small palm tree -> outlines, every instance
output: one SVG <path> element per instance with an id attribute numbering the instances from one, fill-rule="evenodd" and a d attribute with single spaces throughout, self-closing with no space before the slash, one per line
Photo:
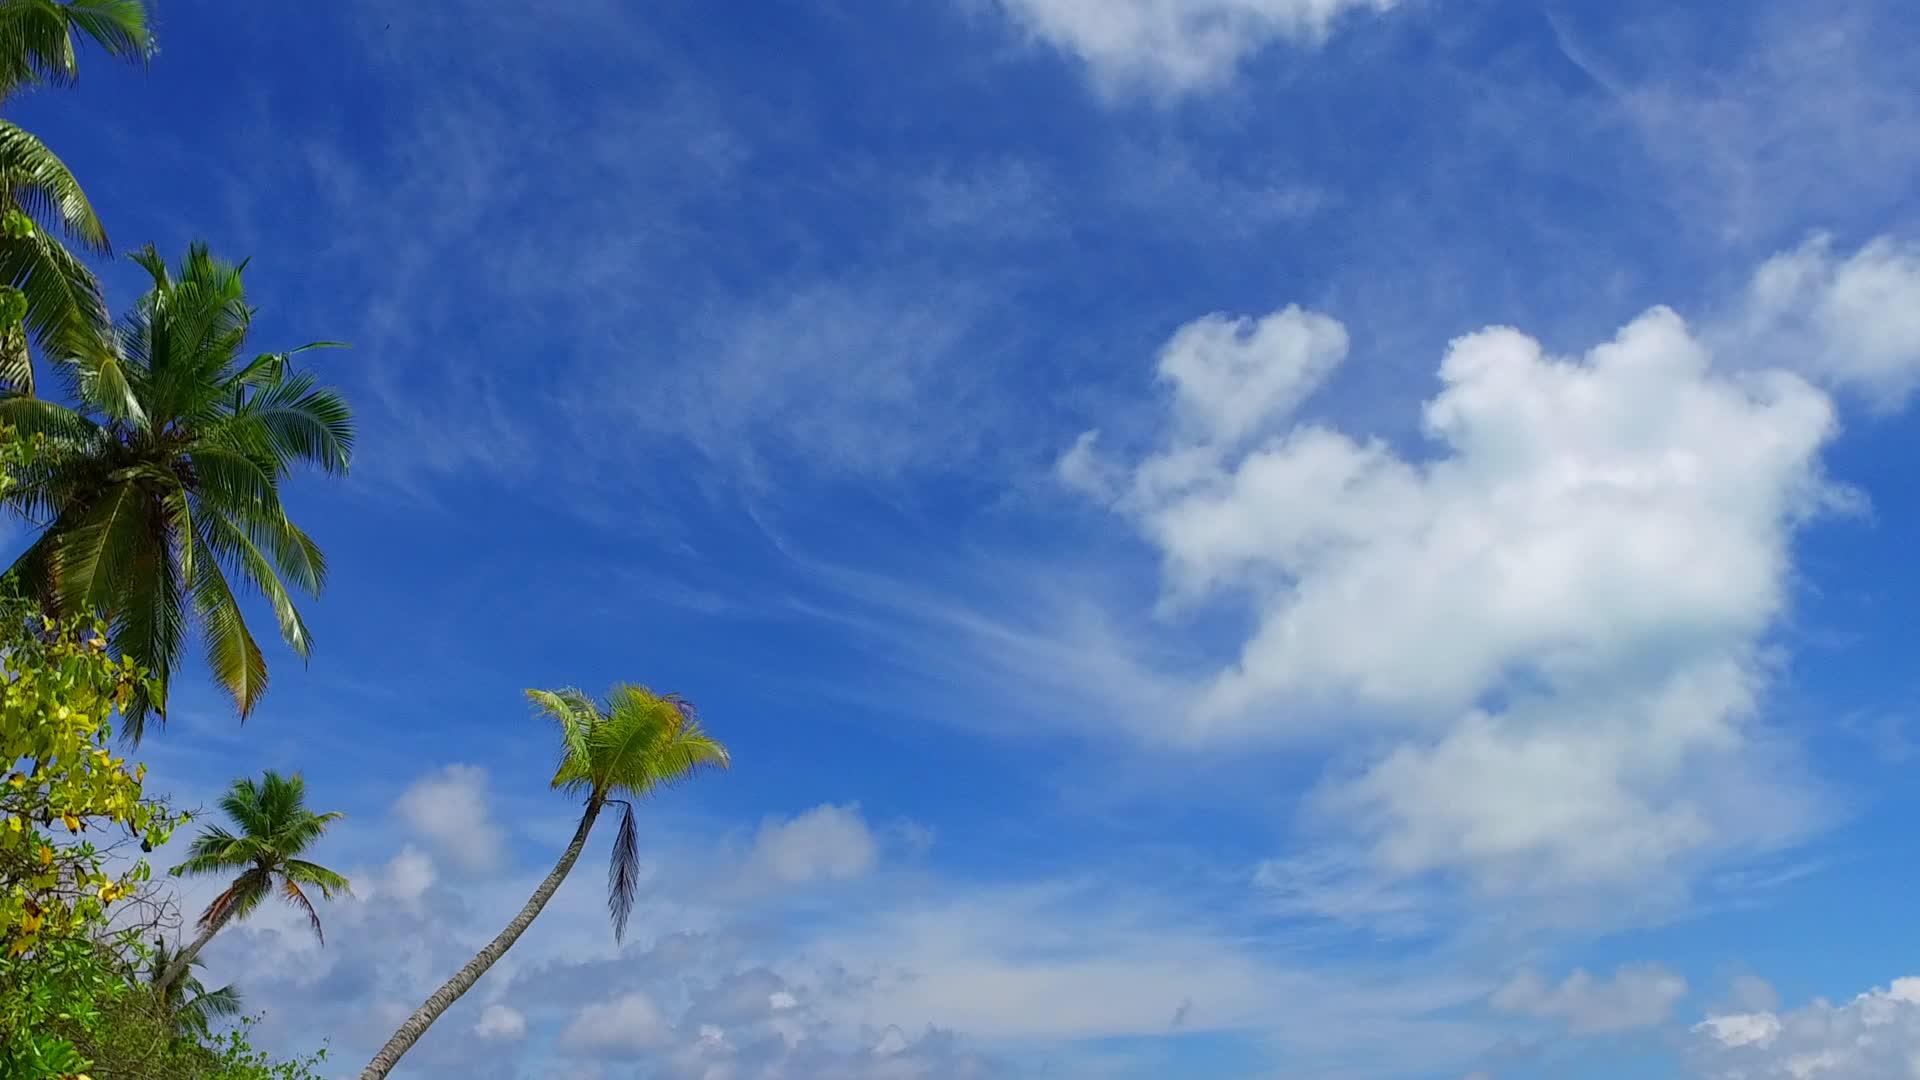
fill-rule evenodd
<path id="1" fill-rule="evenodd" d="M 233 578 L 267 598 L 286 642 L 304 659 L 311 641 L 287 583 L 316 596 L 325 582 L 325 559 L 313 540 L 289 520 L 280 499 L 280 483 L 299 464 L 338 474 L 349 467 L 354 434 L 350 411 L 338 393 L 292 367 L 292 354 L 330 342 L 248 358 L 242 352 L 252 319 L 238 266 L 213 258 L 204 245 L 193 245 L 175 275 L 150 247 L 135 256 L 153 283 L 110 340 L 84 338 L 63 364 L 78 411 L 26 396 L 0 398 L 0 425 L 43 440 L 0 502 L 44 529 L 11 569 L 51 613 L 62 616 L 107 615 L 113 648 L 150 672 L 149 682 L 123 712 L 127 735 L 137 742 L 151 712 L 164 719 L 168 684 L 178 663 L 191 605 L 214 673 L 245 718 L 266 688 L 268 667 L 236 598 Z"/>
<path id="2" fill-rule="evenodd" d="M 277 893 L 290 905 L 306 913 L 315 936 L 325 943 L 320 918 L 302 886 L 317 889 L 326 900 L 351 891 L 348 880 L 336 872 L 298 857 L 322 837 L 330 824 L 344 816 L 338 812 L 316 813 L 306 810 L 304 780 L 297 774 L 286 778 L 269 769 L 258 784 L 249 777 L 235 781 L 218 805 L 239 830 L 235 832 L 214 824 L 202 830 L 190 845 L 188 858 L 170 871 L 173 875 L 211 876 L 239 871 L 226 888 L 212 900 L 198 919 L 198 937 L 175 955 L 154 983 L 155 991 L 164 997 L 188 969 L 211 938 L 229 923 L 246 918 L 271 894 Z"/>
<path id="3" fill-rule="evenodd" d="M 710 768 L 725 768 L 729 761 L 726 749 L 703 731 L 691 703 L 675 695 L 658 695 L 638 685 L 620 684 L 600 703 L 578 691 L 527 691 L 537 708 L 561 726 L 563 758 L 550 786 L 586 800 L 574 835 L 555 866 L 509 925 L 417 1009 L 364 1069 L 361 1080 L 382 1080 L 434 1022 L 496 963 L 528 928 L 573 868 L 601 811 L 611 802 L 623 808 L 609 865 L 608 902 L 616 940 L 622 939 L 637 887 L 637 841 L 633 800 Z"/>
<path id="4" fill-rule="evenodd" d="M 36 388 L 27 342 L 30 337 L 44 351 L 59 350 L 77 337 L 98 334 L 108 325 L 105 303 L 93 274 L 52 234 L 61 233 L 90 253 L 103 254 L 108 250 L 107 234 L 79 185 L 62 161 L 35 137 L 10 122 L 0 121 L 0 386 L 31 396 Z M 113 57 L 142 62 L 152 51 L 144 7 L 138 0 L 0 0 L 0 103 L 33 85 L 70 86 L 78 76 L 76 37 L 89 38 Z"/>
<path id="5" fill-rule="evenodd" d="M 172 966 L 175 956 L 164 939 L 157 941 L 147 963 L 146 974 L 162 1014 L 170 1020 L 177 1035 L 205 1040 L 209 1036 L 214 1021 L 239 1016 L 242 1010 L 241 995 L 232 984 L 208 992 L 192 970 L 204 966 L 204 961 L 195 955 L 186 969 L 170 983 L 163 985 L 160 980 Z"/>

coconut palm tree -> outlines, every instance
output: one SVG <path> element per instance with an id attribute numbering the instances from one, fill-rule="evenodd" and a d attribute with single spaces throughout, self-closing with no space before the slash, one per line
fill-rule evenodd
<path id="1" fill-rule="evenodd" d="M 573 868 L 601 811 L 611 803 L 622 807 L 608 873 L 608 903 L 616 940 L 621 940 L 634 902 L 638 867 L 633 800 L 710 768 L 726 768 L 729 760 L 725 747 L 704 732 L 691 703 L 675 695 L 660 695 L 638 685 L 619 684 L 600 703 L 576 690 L 526 692 L 538 710 L 559 723 L 563 757 L 550 786 L 585 801 L 579 822 L 559 860 L 508 926 L 414 1011 L 362 1072 L 361 1080 L 384 1079 L 433 1022 L 477 982 L 525 932 Z"/>
<path id="2" fill-rule="evenodd" d="M 231 984 L 209 992 L 192 971 L 205 965 L 198 956 L 193 957 L 185 970 L 170 983 L 162 985 L 161 979 L 172 966 L 175 955 L 164 939 L 156 941 L 153 952 L 147 962 L 146 974 L 162 1014 L 170 1020 L 176 1033 L 184 1037 L 207 1039 L 214 1021 L 240 1016 L 242 1008 L 241 995 Z"/>
<path id="3" fill-rule="evenodd" d="M 354 435 L 350 411 L 340 395 L 293 366 L 293 354 L 330 342 L 249 357 L 242 354 L 251 319 L 239 266 L 216 259 L 196 243 L 174 273 L 149 246 L 134 257 L 152 278 L 152 287 L 108 338 L 81 338 L 60 364 L 78 410 L 26 397 L 0 398 L 0 425 L 43 440 L 0 501 L 44 529 L 11 569 L 51 614 L 107 616 L 112 646 L 151 674 L 123 713 L 127 736 L 137 742 L 151 712 L 164 720 L 168 687 L 189 621 L 198 621 L 209 663 L 245 718 L 267 685 L 267 665 L 235 596 L 235 579 L 270 602 L 284 640 L 305 659 L 311 640 L 287 584 L 315 596 L 324 584 L 325 560 L 315 541 L 290 521 L 280 501 L 280 482 L 299 464 L 343 474 L 349 466 Z"/>
<path id="4" fill-rule="evenodd" d="M 326 900 L 351 891 L 348 880 L 336 872 L 298 857 L 322 837 L 330 824 L 344 816 L 338 812 L 316 813 L 306 810 L 304 781 L 298 773 L 286 778 L 269 769 L 258 783 L 250 778 L 236 779 L 218 805 L 238 831 L 215 825 L 203 829 L 190 845 L 188 858 L 170 871 L 174 875 L 210 876 L 238 872 L 227 887 L 211 901 L 198 919 L 198 937 L 174 956 L 152 985 L 163 998 L 186 972 L 212 937 L 229 923 L 246 918 L 274 893 L 308 916 L 313 933 L 325 943 L 320 918 L 302 886 L 317 889 Z"/>
<path id="5" fill-rule="evenodd" d="M 81 188 L 63 162 L 39 140 L 16 125 L 0 120 L 0 387 L 32 396 L 36 389 L 28 343 L 29 337 L 45 352 L 58 350 L 75 335 L 98 334 L 109 320 L 99 286 L 86 266 L 55 237 L 59 233 L 89 252 L 103 255 L 109 249 L 106 233 Z M 33 85 L 70 86 L 78 76 L 76 37 L 88 38 L 116 58 L 143 61 L 152 49 L 143 5 L 135 0 L 0 0 L 0 103 Z"/>

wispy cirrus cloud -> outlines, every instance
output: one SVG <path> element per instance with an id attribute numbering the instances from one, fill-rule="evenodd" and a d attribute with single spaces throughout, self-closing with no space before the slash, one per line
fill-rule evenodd
<path id="1" fill-rule="evenodd" d="M 1326 38 L 1343 19 L 1390 10 L 1398 0 L 1000 0 L 1006 16 L 1025 32 L 1076 57 L 1102 87 L 1113 93 L 1137 88 L 1170 95 L 1215 88 L 1232 78 L 1246 58 L 1283 40 L 1311 46 Z"/>

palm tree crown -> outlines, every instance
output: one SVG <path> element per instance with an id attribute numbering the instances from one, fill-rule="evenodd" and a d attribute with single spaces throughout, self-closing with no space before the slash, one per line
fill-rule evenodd
<path id="1" fill-rule="evenodd" d="M 300 886 L 317 888 L 325 899 L 350 890 L 346 879 L 333 871 L 298 857 L 322 837 L 330 825 L 344 816 L 338 812 L 315 813 L 306 809 L 304 780 L 300 775 L 284 776 L 269 769 L 258 783 L 248 777 L 235 781 L 218 804 L 238 832 L 216 825 L 207 826 L 193 839 L 187 858 L 172 870 L 172 874 L 201 876 L 240 872 L 227 889 L 213 899 L 198 920 L 202 929 L 247 917 L 274 890 L 308 915 L 315 936 L 325 940 L 317 913 Z"/>
<path id="2" fill-rule="evenodd" d="M 344 815 L 337 812 L 315 813 L 306 809 L 304 780 L 297 774 L 285 777 L 269 769 L 258 783 L 247 777 L 234 782 L 218 804 L 235 829 L 211 824 L 192 840 L 187 858 L 170 872 L 174 875 L 210 876 L 236 873 L 228 886 L 212 900 L 198 919 L 199 934 L 193 943 L 179 952 L 154 986 L 163 993 L 182 977 L 211 937 L 230 922 L 246 918 L 274 893 L 307 915 L 316 937 L 325 942 L 319 915 L 302 886 L 317 889 L 326 900 L 351 891 L 348 880 L 336 872 L 299 857 L 323 836 L 329 826 Z"/>
<path id="3" fill-rule="evenodd" d="M 529 690 L 528 695 L 539 710 L 560 723 L 564 756 L 550 784 L 556 791 L 585 796 L 590 807 L 619 802 L 623 807 L 609 866 L 609 908 L 617 939 L 623 938 L 637 883 L 637 838 L 632 800 L 711 768 L 724 768 L 730 763 L 725 747 L 703 731 L 692 703 L 677 695 L 660 695 L 638 685 L 618 684 L 601 703 L 576 690 Z"/>
<path id="4" fill-rule="evenodd" d="M 360 1080 L 383 1080 L 424 1033 L 514 945 L 535 920 L 574 867 L 604 806 L 617 802 L 624 808 L 608 873 L 608 901 L 617 940 L 622 938 L 634 902 L 638 865 L 633 800 L 702 771 L 729 765 L 727 749 L 704 732 L 690 702 L 676 695 L 660 695 L 638 685 L 619 684 L 600 702 L 576 690 L 527 691 L 538 709 L 558 722 L 562 736 L 562 760 L 552 779 L 553 788 L 586 798 L 575 832 L 556 864 L 507 926 L 434 992 L 400 1027 L 363 1070 Z"/>
<path id="5" fill-rule="evenodd" d="M 146 964 L 146 975 L 154 990 L 157 1004 L 179 1034 L 204 1040 L 208 1037 L 214 1021 L 239 1016 L 242 1010 L 242 1001 L 238 989 L 231 985 L 208 991 L 192 970 L 205 965 L 197 955 L 170 985 L 160 981 L 174 963 L 176 954 L 163 939 L 156 942 Z"/>
<path id="6" fill-rule="evenodd" d="M 281 479 L 302 463 L 337 475 L 348 470 L 354 437 L 350 410 L 337 393 L 291 365 L 296 352 L 242 355 L 253 312 L 246 302 L 240 267 L 214 258 L 196 244 L 174 274 L 149 247 L 137 255 L 153 286 L 108 338 L 69 355 L 62 367 L 79 410 L 25 397 L 0 398 L 0 424 L 45 439 L 3 502 L 45 529 L 13 568 L 51 611 L 61 614 L 106 613 L 112 646 L 150 671 L 152 683 L 125 712 L 129 736 L 137 740 L 151 710 L 164 718 L 167 686 L 178 659 L 191 605 L 211 667 L 245 718 L 267 685 L 266 661 L 241 613 L 233 578 L 268 599 L 287 645 L 306 658 L 311 640 L 287 584 L 315 596 L 325 583 L 325 560 L 315 542 L 289 520 L 280 498 Z"/>

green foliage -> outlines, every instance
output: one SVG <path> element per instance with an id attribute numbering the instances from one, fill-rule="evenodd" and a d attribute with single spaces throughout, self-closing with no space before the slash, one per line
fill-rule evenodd
<path id="1" fill-rule="evenodd" d="M 15 1034 L 0 1044 L 0 1075 L 12 1080 L 286 1080 L 320 1080 L 326 1051 L 278 1062 L 251 1044 L 251 1030 L 258 1018 L 246 1016 L 225 1031 L 181 1030 L 176 1015 L 168 1013 L 149 987 L 130 977 L 130 970 L 113 950 L 71 940 L 55 951 L 26 963 L 19 959 L 0 961 L 0 986 L 24 982 L 28 991 L 4 999 L 11 1011 L 0 1013 L 0 1031 Z"/>
<path id="2" fill-rule="evenodd" d="M 92 1060 L 75 1044 L 74 1037 L 101 1026 L 127 984 L 103 961 L 95 943 L 83 938 L 69 937 L 42 943 L 34 952 L 0 956 L 0 1076 L 25 1080 L 74 1076 L 91 1067 Z"/>
<path id="3" fill-rule="evenodd" d="M 542 713 L 559 722 L 564 756 L 550 784 L 555 790 L 585 795 L 592 807 L 616 801 L 624 807 L 609 866 L 609 910 L 617 940 L 622 938 L 633 904 L 638 878 L 637 836 L 632 800 L 711 768 L 726 768 L 730 759 L 724 746 L 704 732 L 692 703 L 676 694 L 657 694 L 640 685 L 618 684 L 599 703 L 578 690 L 527 690 L 528 697 Z"/>
<path id="4" fill-rule="evenodd" d="M 9 769 L 0 786 L 0 950 L 15 956 L 30 953 L 47 941 L 84 936 L 106 918 L 111 905 L 134 890 L 151 873 L 143 859 L 116 873 L 109 870 L 104 844 L 131 839 L 148 851 L 166 840 L 177 819 L 142 794 L 144 766 L 134 767 L 110 750 L 112 711 L 131 696 L 141 677 L 130 661 L 110 658 L 101 626 L 85 622 L 66 626 L 34 613 L 18 598 L 0 602 L 0 765 Z"/>
<path id="5" fill-rule="evenodd" d="M 0 783 L 0 1077 L 59 1077 L 79 1073 L 87 1060 L 69 1036 L 98 1023 L 128 986 L 113 958 L 114 948 L 99 940 L 115 906 L 150 877 L 142 859 L 115 870 L 108 857 L 116 844 L 138 843 L 147 850 L 164 842 L 178 819 L 142 793 L 144 770 L 111 753 L 112 713 L 141 680 L 138 668 L 108 656 L 102 626 L 88 621 L 64 625 L 38 614 L 23 598 L 0 599 L 0 767 L 7 771 Z M 18 440 L 0 440 L 0 450 L 17 462 L 26 455 Z"/>
<path id="6" fill-rule="evenodd" d="M 152 47 L 142 0 L 3 0 L 0 4 L 0 98 L 6 98 L 22 88 L 38 84 L 69 85 L 78 78 L 76 35 L 90 39 L 112 57 L 144 62 Z"/>
<path id="7" fill-rule="evenodd" d="M 321 1068 L 327 1056 L 324 1049 L 303 1057 L 278 1062 L 252 1045 L 251 1030 L 259 1018 L 247 1016 L 227 1030 L 200 1037 L 184 1037 L 176 1033 L 157 1010 L 144 988 L 130 987 L 114 997 L 97 1022 L 85 1030 L 73 1032 L 72 1041 L 87 1058 L 86 1075 L 93 1080 L 322 1080 Z"/>
<path id="8" fill-rule="evenodd" d="M 314 540 L 290 521 L 280 500 L 280 481 L 299 465 L 342 474 L 350 463 L 354 434 L 350 411 L 340 395 L 293 366 L 293 352 L 242 355 L 252 318 L 238 266 L 213 258 L 204 246 L 194 245 L 175 273 L 149 248 L 135 256 L 152 277 L 152 287 L 107 340 L 83 341 L 62 363 L 78 411 L 26 397 L 0 398 L 0 422 L 46 441 L 3 502 L 30 520 L 50 523 L 13 568 L 49 611 L 69 616 L 98 611 L 108 615 L 112 648 L 152 673 L 123 711 L 128 735 L 137 740 L 152 712 L 164 717 L 167 689 L 189 622 L 197 622 L 216 678 L 229 690 L 244 718 L 267 687 L 267 662 L 241 611 L 235 587 L 247 587 L 267 599 L 286 642 L 304 658 L 311 640 L 291 590 L 318 595 L 326 575 L 325 560 Z"/>

